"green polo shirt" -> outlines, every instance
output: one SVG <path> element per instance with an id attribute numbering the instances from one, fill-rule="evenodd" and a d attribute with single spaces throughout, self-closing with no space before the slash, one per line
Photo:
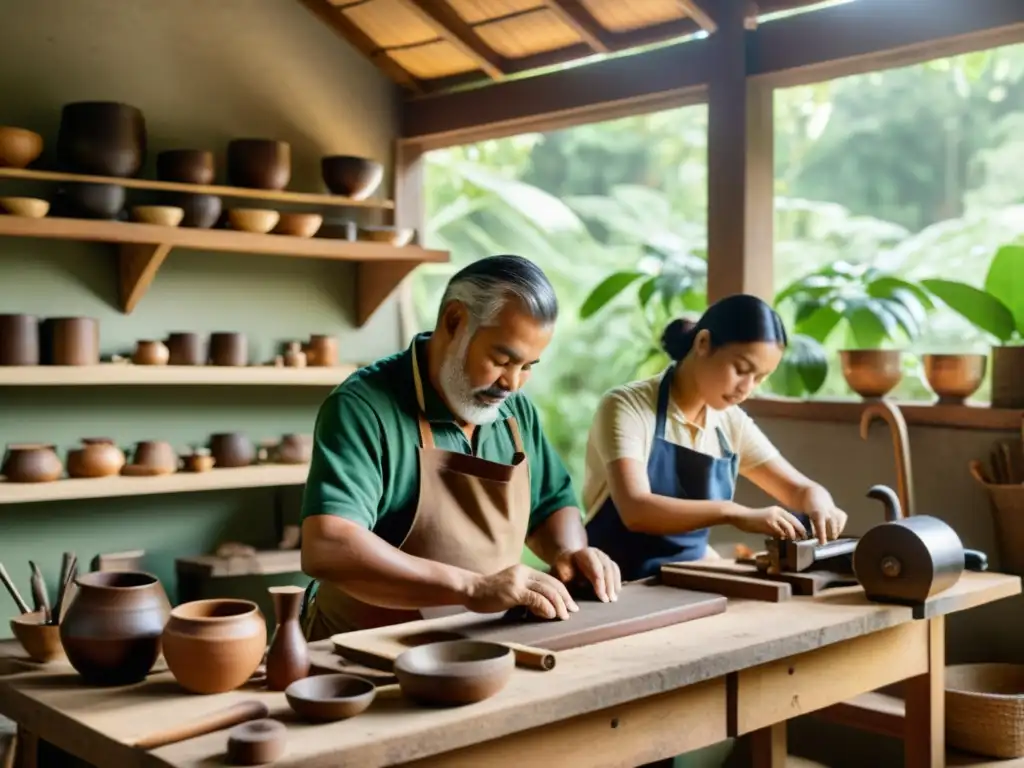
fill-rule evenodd
<path id="1" fill-rule="evenodd" d="M 412 370 L 412 347 L 361 369 L 337 387 L 321 406 L 316 421 L 310 470 L 304 492 L 302 517 L 323 514 L 337 515 L 374 531 L 396 547 L 407 534 L 418 499 L 419 482 L 417 401 Z M 472 444 L 430 382 L 427 369 L 426 333 L 414 338 L 424 391 L 425 410 L 437 448 L 475 455 L 494 462 L 511 463 L 516 449 L 505 418 L 516 417 L 529 463 L 532 496 L 530 531 L 560 508 L 579 506 L 565 465 L 544 436 L 536 408 L 522 392 L 511 395 L 500 407 L 501 416 L 493 423 L 478 427 Z"/>

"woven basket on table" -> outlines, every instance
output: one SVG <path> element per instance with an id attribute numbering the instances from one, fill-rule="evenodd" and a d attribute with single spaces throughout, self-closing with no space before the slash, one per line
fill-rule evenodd
<path id="1" fill-rule="evenodd" d="M 982 484 L 989 497 L 992 512 L 999 558 L 998 572 L 1024 576 L 1024 484 Z"/>
<path id="2" fill-rule="evenodd" d="M 956 749 L 981 755 L 999 758 L 1011 758 L 1024 756 L 1024 665 L 986 663 L 947 666 L 945 676 L 946 743 Z"/>

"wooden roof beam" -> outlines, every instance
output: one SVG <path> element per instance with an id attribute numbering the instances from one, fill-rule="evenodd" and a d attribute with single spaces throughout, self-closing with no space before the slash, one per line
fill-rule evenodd
<path id="1" fill-rule="evenodd" d="M 485 44 L 473 28 L 444 0 L 399 0 L 403 7 L 415 14 L 424 22 L 433 28 L 442 38 L 476 63 L 479 68 L 494 80 L 502 80 L 505 75 L 502 57 Z"/>
<path id="2" fill-rule="evenodd" d="M 701 4 L 696 0 L 677 0 L 678 5 L 700 26 L 702 30 L 709 34 L 714 33 L 717 29 L 717 24 L 711 15 L 705 11 Z"/>
<path id="3" fill-rule="evenodd" d="M 298 2 L 310 11 L 326 26 L 358 50 L 380 69 L 389 78 L 414 93 L 419 94 L 423 92 L 418 81 L 395 61 L 342 12 L 342 8 L 331 4 L 328 0 L 298 0 Z"/>
<path id="4" fill-rule="evenodd" d="M 613 45 L 609 41 L 607 32 L 588 9 L 577 0 L 544 0 L 545 6 L 558 16 L 562 21 L 576 32 L 579 36 L 595 53 L 607 53 L 613 49 Z"/>

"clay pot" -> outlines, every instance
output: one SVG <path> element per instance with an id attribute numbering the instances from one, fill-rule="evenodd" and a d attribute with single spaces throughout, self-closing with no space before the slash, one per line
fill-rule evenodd
<path id="1" fill-rule="evenodd" d="M 197 333 L 185 332 L 176 332 L 169 335 L 166 344 L 169 353 L 168 360 L 169 365 L 195 366 L 206 364 L 206 350 L 203 337 Z"/>
<path id="2" fill-rule="evenodd" d="M 185 149 L 174 149 L 158 153 L 156 160 L 156 172 L 158 180 L 203 185 L 208 185 L 213 182 L 215 175 L 215 165 L 213 153 L 205 150 Z"/>
<path id="3" fill-rule="evenodd" d="M 355 675 L 343 674 L 327 674 L 304 678 L 289 685 L 285 691 L 286 700 L 293 711 L 305 719 L 316 722 L 335 721 L 350 718 L 366 710 L 375 698 L 376 689 L 373 682 Z"/>
<path id="4" fill-rule="evenodd" d="M 40 198 L 24 197 L 2 197 L 0 200 L 0 209 L 11 215 L 27 218 L 44 218 L 49 211 L 50 205 L 49 201 Z"/>
<path id="5" fill-rule="evenodd" d="M 78 102 L 65 105 L 62 109 L 57 145 L 57 157 L 61 170 L 78 173 L 120 177 L 134 177 L 143 165 L 147 142 L 144 116 L 140 110 L 130 105 L 113 102 Z"/>
<path id="6" fill-rule="evenodd" d="M 287 434 L 279 442 L 268 448 L 268 461 L 273 463 L 290 464 L 301 464 L 308 463 L 311 459 L 313 439 L 311 435 Z"/>
<path id="7" fill-rule="evenodd" d="M 25 168 L 38 158 L 43 148 L 43 139 L 38 133 L 22 128 L 10 126 L 0 126 L 0 167 L 15 168 L 21 169 Z"/>
<path id="8" fill-rule="evenodd" d="M 210 449 L 218 468 L 232 468 L 250 466 L 256 458 L 256 449 L 252 442 L 244 433 L 235 432 L 233 433 L 219 433 L 211 436 Z"/>
<path id="9" fill-rule="evenodd" d="M 100 571 L 79 576 L 75 581 L 77 592 L 60 625 L 60 637 L 71 666 L 89 683 L 99 685 L 123 685 L 142 681 L 151 670 L 161 651 L 161 635 L 170 614 L 171 605 L 158 578 L 148 573 L 125 571 Z"/>
<path id="10" fill-rule="evenodd" d="M 306 367 L 307 363 L 307 356 L 302 350 L 300 342 L 294 341 L 288 343 L 282 357 L 284 366 L 289 367 Z"/>
<path id="11" fill-rule="evenodd" d="M 307 213 L 281 212 L 272 233 L 277 234 L 300 237 L 313 237 L 322 225 L 323 219 L 321 214 Z"/>
<path id="12" fill-rule="evenodd" d="M 153 365 L 160 366 L 168 364 L 170 357 L 170 353 L 169 349 L 163 342 L 154 340 L 141 340 L 137 342 L 135 351 L 132 358 L 132 362 L 137 365 Z"/>
<path id="13" fill-rule="evenodd" d="M 12 633 L 32 660 L 43 663 L 64 659 L 65 655 L 60 638 L 58 624 L 45 624 L 45 615 L 43 611 L 38 611 L 16 616 L 9 621 Z"/>
<path id="14" fill-rule="evenodd" d="M 83 447 L 68 451 L 67 465 L 68 475 L 73 478 L 94 478 L 110 476 L 118 474 L 126 463 L 126 458 L 123 452 L 115 445 L 114 441 L 108 438 L 82 438 Z"/>
<path id="15" fill-rule="evenodd" d="M 1012 409 L 1024 407 L 1024 346 L 997 346 L 992 348 L 991 407 L 996 408 Z"/>
<path id="16" fill-rule="evenodd" d="M 64 190 L 64 196 L 68 214 L 74 217 L 110 220 L 118 218 L 124 208 L 126 197 L 126 192 L 123 186 L 112 184 L 84 182 L 70 183 Z"/>
<path id="17" fill-rule="evenodd" d="M 216 332 L 211 335 L 209 348 L 210 360 L 211 365 L 228 366 L 248 366 L 248 342 L 245 334 L 236 332 Z"/>
<path id="18" fill-rule="evenodd" d="M 10 483 L 36 483 L 57 481 L 62 475 L 64 468 L 54 446 L 43 444 L 15 444 L 8 445 L 0 471 Z"/>
<path id="19" fill-rule="evenodd" d="M 134 206 L 130 211 L 130 217 L 132 221 L 159 226 L 175 227 L 179 225 L 184 216 L 184 211 L 181 207 L 169 206 L 148 205 L 144 206 Z"/>
<path id="20" fill-rule="evenodd" d="M 926 381 L 938 397 L 937 404 L 962 405 L 968 397 L 975 393 L 983 381 L 986 368 L 987 356 L 980 354 L 924 354 L 922 360 Z"/>
<path id="21" fill-rule="evenodd" d="M 456 640 L 431 643 L 415 647 L 400 654 L 393 665 L 402 693 L 417 702 L 445 706 L 469 704 L 483 700 L 498 693 L 507 684 L 516 665 L 513 649 L 498 643 L 464 640 Z"/>
<path id="22" fill-rule="evenodd" d="M 308 676 L 310 667 L 310 657 L 308 647 L 299 622 L 300 615 L 305 589 L 297 586 L 282 586 L 268 588 L 273 601 L 276 621 L 274 638 L 266 657 L 266 680 L 268 690 L 283 691 L 294 682 Z"/>
<path id="23" fill-rule="evenodd" d="M 48 318 L 43 322 L 42 343 L 42 355 L 44 362 L 54 365 L 74 366 L 99 364 L 100 359 L 99 342 L 99 322 L 96 318 L 74 317 L 65 318 Z"/>
<path id="24" fill-rule="evenodd" d="M 140 441 L 136 443 L 133 451 L 132 466 L 143 468 L 154 474 L 168 474 L 173 473 L 177 470 L 179 463 L 178 457 L 171 444 L 165 441 L 154 440 L 150 441 Z"/>
<path id="25" fill-rule="evenodd" d="M 336 337 L 325 335 L 312 335 L 308 344 L 303 347 L 307 357 L 307 365 L 321 367 L 331 367 L 337 365 L 338 355 L 338 345 Z"/>
<path id="26" fill-rule="evenodd" d="M 185 603 L 173 609 L 162 636 L 163 653 L 169 669 L 180 685 L 191 692 L 201 694 L 223 693 L 240 687 L 251 677 L 263 658 L 267 643 L 266 621 L 256 603 L 244 600 L 224 599 L 210 599 Z"/>
<path id="27" fill-rule="evenodd" d="M 882 397 L 890 392 L 902 379 L 901 352 L 897 350 L 841 350 L 840 355 L 843 375 L 852 390 L 865 399 Z"/>
<path id="28" fill-rule="evenodd" d="M 0 316 L 0 366 L 16 366 L 39 365 L 40 361 L 39 319 L 33 316 L 21 314 L 5 314 Z"/>
<path id="29" fill-rule="evenodd" d="M 384 168 L 380 162 L 367 158 L 343 155 L 334 155 L 321 158 L 321 171 L 323 180 L 328 189 L 334 194 L 345 196 L 360 201 L 371 195 L 379 186 L 383 178 Z"/>
<path id="30" fill-rule="evenodd" d="M 184 212 L 180 226 L 191 228 L 210 228 L 217 224 L 222 212 L 222 202 L 219 196 L 203 194 L 178 193 L 165 196 L 167 203 L 176 207 L 180 207 Z"/>
<path id="31" fill-rule="evenodd" d="M 291 149 L 289 143 L 269 139 L 242 138 L 229 141 L 227 151 L 227 172 L 229 183 L 235 186 L 271 190 L 282 190 L 288 185 L 291 175 Z"/>

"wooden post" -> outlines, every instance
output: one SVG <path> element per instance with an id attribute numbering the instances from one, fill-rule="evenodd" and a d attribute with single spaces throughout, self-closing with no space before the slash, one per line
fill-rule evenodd
<path id="1" fill-rule="evenodd" d="M 904 739 L 906 768 L 943 768 L 945 764 L 945 620 L 942 615 L 928 621 L 928 671 L 907 681 L 905 685 L 906 710 Z"/>
<path id="2" fill-rule="evenodd" d="M 425 154 L 420 143 L 398 141 L 395 154 L 395 226 L 415 228 L 420 245 L 424 245 L 426 215 L 424 189 L 425 181 Z M 410 278 L 406 277 L 400 284 L 398 290 L 398 318 L 401 348 L 408 347 L 416 333 L 426 329 L 417 328 L 415 308 Z"/>
<path id="3" fill-rule="evenodd" d="M 712 64 L 710 68 L 708 130 L 708 301 L 713 301 L 734 293 L 751 293 L 769 301 L 774 297 L 772 255 L 773 251 L 774 175 L 772 88 L 764 83 L 747 80 L 748 58 L 745 22 L 748 3 L 744 0 L 720 0 L 716 4 L 717 31 L 711 36 Z"/>

